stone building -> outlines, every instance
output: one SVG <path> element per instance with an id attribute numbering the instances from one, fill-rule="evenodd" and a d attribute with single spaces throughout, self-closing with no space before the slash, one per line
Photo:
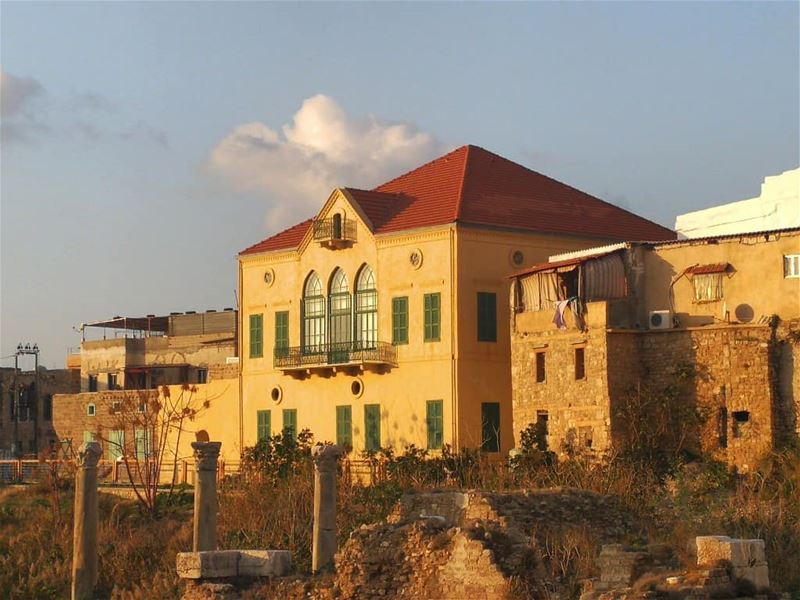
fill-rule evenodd
<path id="1" fill-rule="evenodd" d="M 14 368 L 0 368 L 0 458 L 15 458 L 49 451 L 54 448 L 58 438 L 53 428 L 53 398 L 54 394 L 78 392 L 80 387 L 80 372 L 75 369 L 47 369 L 39 366 L 38 371 L 20 371 Z"/>
<path id="2" fill-rule="evenodd" d="M 248 446 L 285 428 L 295 431 L 309 428 L 318 440 L 330 440 L 360 451 L 389 446 L 400 449 L 409 444 L 435 450 L 446 444 L 505 452 L 514 446 L 511 411 L 511 378 L 508 321 L 508 275 L 525 264 L 545 260 L 548 255 L 626 239 L 675 239 L 672 231 L 478 147 L 465 146 L 371 190 L 344 188 L 333 190 L 314 217 L 243 250 L 239 256 L 241 379 L 241 445 Z"/>
<path id="3" fill-rule="evenodd" d="M 75 449 L 85 441 L 101 442 L 104 460 L 116 460 L 123 448 L 140 456 L 157 450 L 153 442 L 155 423 L 135 414 L 123 416 L 126 407 L 133 406 L 135 411 L 145 412 L 150 401 L 163 402 L 165 390 L 172 400 L 183 398 L 200 411 L 197 417 L 186 421 L 175 459 L 191 457 L 189 443 L 194 440 L 194 432 L 204 429 L 216 440 L 223 442 L 225 456 L 235 460 L 239 458 L 237 398 L 239 394 L 236 310 L 227 310 L 199 313 L 173 313 L 168 316 L 122 317 L 82 325 L 83 338 L 78 356 L 68 357 L 68 363 L 80 365 L 80 387 L 74 393 L 55 395 L 53 406 L 53 426 L 62 447 Z M 101 339 L 89 339 L 92 330 L 103 333 Z"/>
<path id="4" fill-rule="evenodd" d="M 534 425 L 541 446 L 557 452 L 604 452 L 630 444 L 663 444 L 709 455 L 747 471 L 761 455 L 797 433 L 800 392 L 800 228 L 687 240 L 624 243 L 558 256 L 512 275 L 511 337 L 514 432 Z"/>

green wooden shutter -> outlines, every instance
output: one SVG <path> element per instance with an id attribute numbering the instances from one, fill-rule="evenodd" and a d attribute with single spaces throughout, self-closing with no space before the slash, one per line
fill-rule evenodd
<path id="1" fill-rule="evenodd" d="M 263 314 L 254 314 L 249 316 L 250 334 L 250 358 L 259 358 L 263 356 Z"/>
<path id="2" fill-rule="evenodd" d="M 392 341 L 395 345 L 408 343 L 408 297 L 397 297 L 392 299 Z"/>
<path id="3" fill-rule="evenodd" d="M 440 449 L 443 444 L 443 400 L 431 400 L 427 402 L 426 411 L 427 433 L 427 445 L 428 449 Z"/>
<path id="4" fill-rule="evenodd" d="M 84 431 L 83 434 L 83 442 L 86 443 L 93 442 L 95 438 L 94 433 L 90 431 Z"/>
<path id="5" fill-rule="evenodd" d="M 486 452 L 499 452 L 500 446 L 500 403 L 481 403 L 482 432 L 482 444 L 481 449 Z"/>
<path id="6" fill-rule="evenodd" d="M 497 342 L 497 325 L 496 302 L 496 293 L 477 292 L 477 319 L 478 341 L 493 342 Z"/>
<path id="7" fill-rule="evenodd" d="M 293 438 L 297 438 L 297 409 L 283 409 L 283 430 L 289 432 Z"/>
<path id="8" fill-rule="evenodd" d="M 376 404 L 364 405 L 365 429 L 365 449 L 368 451 L 377 451 L 381 446 L 381 434 L 380 411 L 380 405 Z"/>
<path id="9" fill-rule="evenodd" d="M 276 357 L 284 357 L 288 356 L 289 342 L 289 311 L 280 311 L 275 313 L 275 345 L 274 349 Z"/>
<path id="10" fill-rule="evenodd" d="M 147 431 L 142 429 L 137 429 L 135 432 L 135 450 L 137 459 L 141 461 L 145 460 L 150 455 L 149 441 Z"/>
<path id="11" fill-rule="evenodd" d="M 424 341 L 440 341 L 440 293 L 424 294 Z"/>
<path id="12" fill-rule="evenodd" d="M 348 448 L 352 448 L 352 407 L 348 405 L 346 406 L 336 406 L 336 441 L 337 445 Z"/>
<path id="13" fill-rule="evenodd" d="M 257 413 L 257 441 L 259 442 L 263 440 L 271 438 L 271 410 L 259 410 Z"/>
<path id="14" fill-rule="evenodd" d="M 112 430 L 109 434 L 109 443 L 108 450 L 109 460 L 113 461 L 119 458 L 124 452 L 124 430 Z"/>

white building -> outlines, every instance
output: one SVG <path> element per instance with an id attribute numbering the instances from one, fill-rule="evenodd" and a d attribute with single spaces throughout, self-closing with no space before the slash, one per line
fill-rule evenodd
<path id="1" fill-rule="evenodd" d="M 717 206 L 676 216 L 675 229 L 681 238 L 693 238 L 789 228 L 800 226 L 800 167 L 778 175 L 766 177 L 761 186 L 761 193 L 757 198 L 749 199 Z"/>

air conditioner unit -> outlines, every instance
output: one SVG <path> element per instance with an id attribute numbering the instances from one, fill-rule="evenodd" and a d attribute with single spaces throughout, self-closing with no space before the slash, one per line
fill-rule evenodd
<path id="1" fill-rule="evenodd" d="M 673 315 L 671 310 L 658 310 L 656 311 L 650 311 L 649 316 L 649 329 L 671 329 L 673 326 Z"/>

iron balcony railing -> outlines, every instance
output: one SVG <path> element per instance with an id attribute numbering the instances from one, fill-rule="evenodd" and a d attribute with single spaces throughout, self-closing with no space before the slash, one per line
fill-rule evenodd
<path id="1" fill-rule="evenodd" d="M 313 232 L 314 240 L 318 242 L 327 242 L 331 241 L 352 242 L 356 241 L 356 222 L 353 220 L 328 218 L 326 219 L 315 219 L 313 222 Z"/>
<path id="2" fill-rule="evenodd" d="M 397 366 L 396 349 L 392 344 L 385 342 L 371 342 L 353 341 L 331 343 L 294 347 L 275 347 L 274 352 L 274 367 L 278 369 L 295 369 L 353 364 L 381 364 L 393 366 Z"/>

